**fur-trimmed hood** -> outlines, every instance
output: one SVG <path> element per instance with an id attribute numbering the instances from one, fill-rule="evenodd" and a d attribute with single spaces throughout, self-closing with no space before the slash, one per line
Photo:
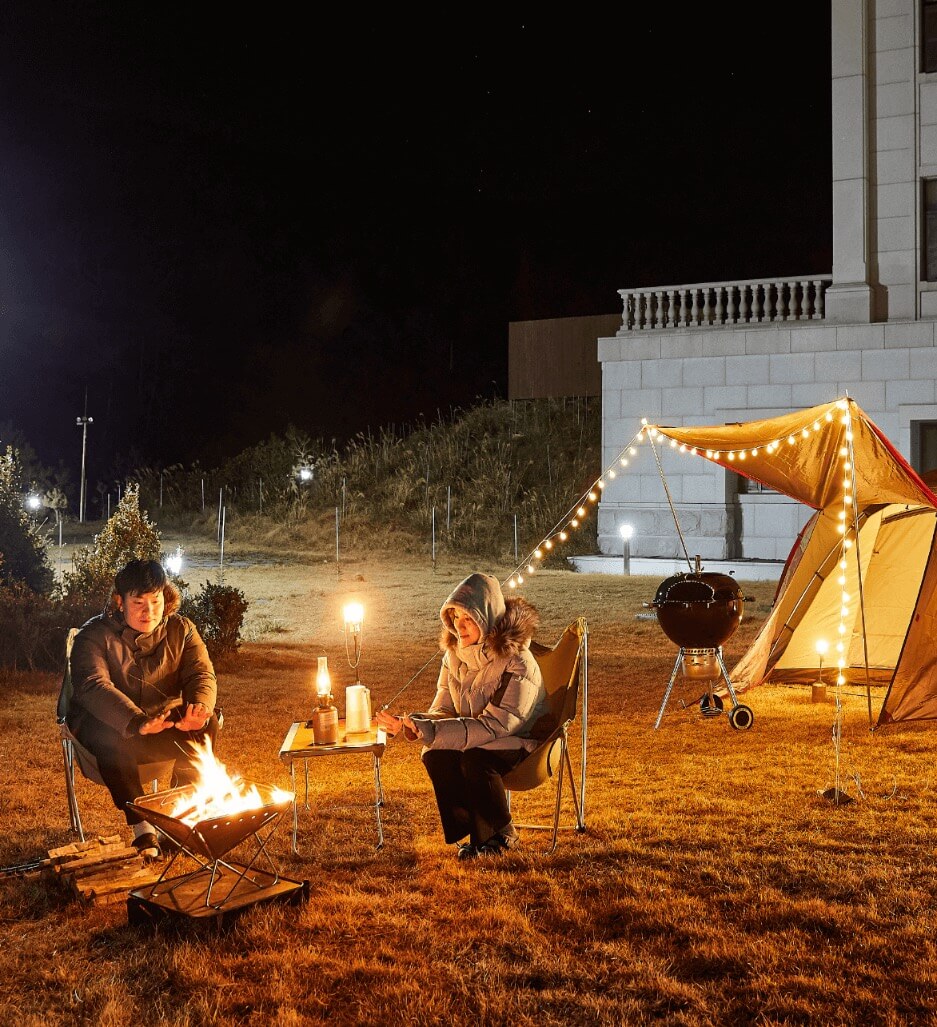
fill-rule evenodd
<path id="1" fill-rule="evenodd" d="M 505 600 L 505 612 L 490 631 L 480 640 L 493 657 L 499 658 L 514 655 L 529 647 L 530 642 L 540 623 L 540 614 L 533 605 L 521 597 L 512 597 Z M 458 636 L 444 619 L 444 626 L 440 634 L 440 648 L 445 651 L 458 649 Z"/>

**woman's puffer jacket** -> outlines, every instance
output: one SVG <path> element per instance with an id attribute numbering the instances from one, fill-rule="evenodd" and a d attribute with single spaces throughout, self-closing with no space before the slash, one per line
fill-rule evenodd
<path id="1" fill-rule="evenodd" d="M 474 645 L 461 647 L 451 627 L 445 627 L 441 639 L 445 652 L 433 703 L 426 713 L 410 714 L 427 748 L 464 750 L 479 747 L 494 749 L 523 748 L 531 752 L 552 727 L 540 670 L 529 648 L 531 637 L 539 622 L 539 615 L 533 606 L 519 596 L 504 601 L 505 611 L 491 630 Z M 477 611 L 469 611 L 478 621 Z"/>

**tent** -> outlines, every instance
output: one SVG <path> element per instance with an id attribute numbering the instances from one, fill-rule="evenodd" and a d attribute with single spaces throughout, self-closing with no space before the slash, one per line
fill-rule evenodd
<path id="1" fill-rule="evenodd" d="M 764 682 L 809 683 L 818 680 L 818 640 L 830 642 L 830 680 L 863 687 L 868 698 L 869 720 L 873 722 L 872 687 L 885 692 L 877 717 L 878 725 L 937 717 L 937 496 L 854 401 L 848 398 L 770 419 L 708 427 L 647 426 L 646 431 L 653 443 L 662 437 L 687 454 L 712 461 L 812 507 L 815 511 L 796 541 L 783 571 L 770 617 L 730 675 L 740 692 Z"/>

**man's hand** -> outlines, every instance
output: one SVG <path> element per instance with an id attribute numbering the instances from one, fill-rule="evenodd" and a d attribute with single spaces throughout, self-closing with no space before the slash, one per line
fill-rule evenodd
<path id="1" fill-rule="evenodd" d="M 201 701 L 186 705 L 182 718 L 172 726 L 182 731 L 199 731 L 205 728 L 211 716 L 211 711 Z"/>
<path id="2" fill-rule="evenodd" d="M 139 725 L 138 732 L 141 735 L 146 735 L 158 733 L 168 728 L 174 727 L 169 718 L 172 711 L 168 710 L 167 711 L 145 720 Z"/>

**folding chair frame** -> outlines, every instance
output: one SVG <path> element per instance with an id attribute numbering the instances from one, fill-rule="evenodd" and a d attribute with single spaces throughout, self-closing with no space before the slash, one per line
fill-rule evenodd
<path id="1" fill-rule="evenodd" d="M 580 833 L 585 832 L 588 714 L 588 629 L 585 619 L 580 617 L 574 624 L 579 637 L 574 673 L 578 680 L 577 704 L 581 709 L 581 753 L 578 795 L 568 747 L 568 730 L 575 716 L 568 717 L 534 752 L 548 746 L 547 763 L 548 768 L 554 768 L 553 755 L 556 744 L 561 747 L 556 769 L 547 775 L 556 778 L 556 792 L 552 824 L 528 823 L 516 823 L 515 827 L 532 830 L 552 830 L 552 840 L 548 852 L 552 853 L 556 848 L 559 830 L 575 830 Z M 575 814 L 575 823 L 571 825 L 560 825 L 563 785 L 564 767 L 568 778 Z M 510 772 L 505 783 L 509 805 L 511 801 L 511 791 L 507 782 L 510 778 Z"/>

